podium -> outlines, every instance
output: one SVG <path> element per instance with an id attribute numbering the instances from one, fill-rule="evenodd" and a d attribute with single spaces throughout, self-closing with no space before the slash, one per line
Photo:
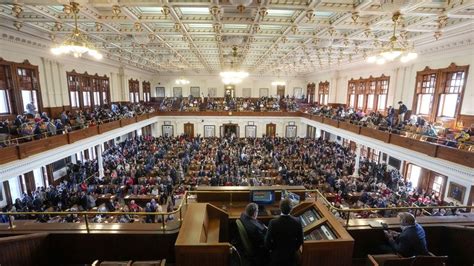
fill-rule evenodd
<path id="1" fill-rule="evenodd" d="M 302 266 L 318 265 L 319 266 L 332 266 L 337 265 L 344 266 L 348 266 L 352 265 L 352 257 L 354 240 L 344 228 L 341 224 L 327 209 L 321 202 L 316 201 L 312 202 L 303 202 L 298 205 L 292 210 L 291 215 L 296 217 L 300 217 L 303 226 L 304 240 L 301 257 Z"/>
<path id="2" fill-rule="evenodd" d="M 187 206 L 186 214 L 175 244 L 176 266 L 189 266 L 212 265 L 216 266 L 223 265 L 229 265 L 232 245 L 228 241 L 228 214 L 222 210 L 208 203 L 192 203 Z"/>

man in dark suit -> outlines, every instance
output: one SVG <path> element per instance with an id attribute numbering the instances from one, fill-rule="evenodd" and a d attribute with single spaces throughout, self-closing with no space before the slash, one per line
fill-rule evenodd
<path id="1" fill-rule="evenodd" d="M 425 232 L 421 225 L 416 222 L 414 217 L 411 213 L 403 212 L 398 215 L 399 216 L 402 230 L 400 233 L 393 231 L 384 231 L 392 248 L 395 252 L 405 257 L 408 257 L 422 255 L 429 255 L 427 247 Z"/>
<path id="2" fill-rule="evenodd" d="M 267 229 L 264 224 L 257 220 L 258 212 L 258 208 L 257 204 L 253 203 L 249 203 L 245 208 L 245 212 L 241 214 L 240 219 L 245 228 L 247 232 L 248 237 L 254 251 L 253 258 L 250 258 L 252 262 L 252 265 L 264 265 L 267 258 L 268 252 L 264 244 L 264 239 Z"/>
<path id="3" fill-rule="evenodd" d="M 270 221 L 265 239 L 265 246 L 271 251 L 271 256 L 270 265 L 275 266 L 287 266 L 296 265 L 296 253 L 303 243 L 303 230 L 300 219 L 289 215 L 292 208 L 290 199 L 284 199 L 280 202 L 281 216 Z"/>

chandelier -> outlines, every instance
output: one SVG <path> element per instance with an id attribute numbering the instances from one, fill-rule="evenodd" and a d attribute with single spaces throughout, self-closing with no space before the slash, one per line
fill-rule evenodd
<path id="1" fill-rule="evenodd" d="M 190 83 L 190 81 L 185 79 L 177 79 L 175 82 L 176 84 L 181 85 L 185 85 Z"/>
<path id="2" fill-rule="evenodd" d="M 87 36 L 80 31 L 77 24 L 77 14 L 79 11 L 79 4 L 75 2 L 71 2 L 70 6 L 70 10 L 74 16 L 74 28 L 71 35 L 60 45 L 51 49 L 51 52 L 55 55 L 67 54 L 71 54 L 76 58 L 80 57 L 84 54 L 88 53 L 87 54 L 95 59 L 99 60 L 103 57 L 98 50 L 94 49 L 94 46 L 87 40 Z"/>
<path id="3" fill-rule="evenodd" d="M 286 82 L 282 81 L 274 81 L 270 84 L 273 86 L 285 86 L 286 84 Z"/>
<path id="4" fill-rule="evenodd" d="M 220 72 L 220 75 L 224 84 L 228 85 L 229 84 L 237 84 L 242 82 L 242 80 L 249 76 L 249 73 L 244 71 L 238 71 L 234 70 L 234 61 L 231 61 L 231 69 L 230 71 L 226 71 Z M 237 58 L 237 47 L 235 46 L 231 49 L 233 50 L 232 55 L 234 59 Z"/>
<path id="5" fill-rule="evenodd" d="M 393 61 L 399 57 L 402 63 L 404 63 L 417 58 L 418 54 L 409 47 L 406 42 L 400 42 L 396 36 L 396 28 L 397 22 L 400 17 L 400 13 L 396 11 L 393 15 L 392 20 L 394 24 L 393 34 L 389 41 L 388 45 L 381 50 L 379 54 L 371 56 L 367 58 L 367 62 L 372 63 L 383 64 L 389 61 Z"/>

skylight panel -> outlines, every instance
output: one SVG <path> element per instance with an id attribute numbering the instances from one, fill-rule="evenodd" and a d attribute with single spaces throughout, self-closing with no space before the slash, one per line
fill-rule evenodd
<path id="1" fill-rule="evenodd" d="M 192 28 L 212 28 L 212 24 L 204 24 L 198 23 L 200 24 L 189 24 L 189 27 Z"/>
<path id="2" fill-rule="evenodd" d="M 209 14 L 209 8 L 205 7 L 180 7 L 180 10 L 183 15 L 205 15 Z"/>
<path id="3" fill-rule="evenodd" d="M 224 29 L 247 29 L 248 27 L 248 25 L 244 24 L 224 24 Z"/>
<path id="4" fill-rule="evenodd" d="M 163 7 L 138 7 L 138 10 L 143 13 L 156 13 L 161 14 L 162 8 Z"/>
<path id="5" fill-rule="evenodd" d="M 285 10 L 273 9 L 269 9 L 268 11 L 267 9 L 268 15 L 269 16 L 285 17 L 289 17 L 293 16 L 293 15 L 295 11 L 291 10 Z"/>
<path id="6" fill-rule="evenodd" d="M 331 17 L 333 14 L 333 12 L 317 11 L 313 13 L 316 14 L 314 15 L 321 17 Z"/>

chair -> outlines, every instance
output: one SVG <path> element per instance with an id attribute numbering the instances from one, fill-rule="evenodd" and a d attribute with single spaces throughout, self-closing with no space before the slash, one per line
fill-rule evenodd
<path id="1" fill-rule="evenodd" d="M 431 255 L 433 256 L 418 256 L 416 257 L 411 265 L 414 266 L 445 266 L 448 259 L 448 256 L 437 256 Z"/>
<path id="2" fill-rule="evenodd" d="M 382 255 L 368 255 L 368 261 L 367 265 L 370 266 L 411 266 L 415 258 L 416 257 L 411 257 L 405 258 L 395 254 L 384 254 Z"/>
<path id="3" fill-rule="evenodd" d="M 240 239 L 243 247 L 244 249 L 245 256 L 244 257 L 250 262 L 251 262 L 251 258 L 253 258 L 253 250 L 252 245 L 250 241 L 246 230 L 241 220 L 240 219 L 236 219 L 236 222 Z M 247 263 L 251 265 L 253 263 Z"/>

